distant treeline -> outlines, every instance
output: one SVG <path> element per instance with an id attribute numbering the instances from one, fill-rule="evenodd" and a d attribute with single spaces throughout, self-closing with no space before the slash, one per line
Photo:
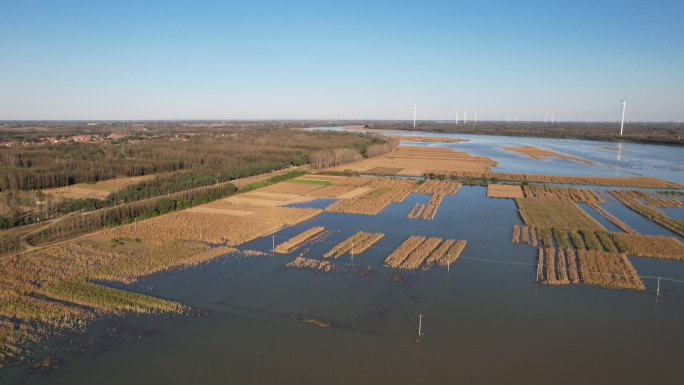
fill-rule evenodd
<path id="1" fill-rule="evenodd" d="M 329 148 L 352 148 L 365 153 L 370 146 L 384 141 L 376 136 L 354 133 L 321 131 L 307 132 L 288 129 L 271 129 L 259 131 L 236 132 L 228 136 L 217 137 L 212 134 L 197 135 L 181 140 L 173 137 L 130 144 L 113 144 L 107 141 L 99 143 L 64 143 L 52 145 L 7 147 L 0 149 L 0 191 L 46 189 L 66 186 L 78 183 L 90 183 L 120 177 L 128 177 L 186 170 L 213 173 L 218 169 L 250 175 L 249 168 L 282 168 L 288 165 L 301 165 L 309 162 L 311 153 Z"/>
<path id="2" fill-rule="evenodd" d="M 384 140 L 379 138 L 375 138 L 372 144 L 368 146 L 360 152 L 354 149 L 346 148 L 340 148 L 329 150 L 323 150 L 315 152 L 310 156 L 310 164 L 313 169 L 324 169 L 354 162 L 360 156 L 367 158 L 378 156 L 392 151 L 399 146 L 400 140 L 396 138 L 388 138 Z"/>

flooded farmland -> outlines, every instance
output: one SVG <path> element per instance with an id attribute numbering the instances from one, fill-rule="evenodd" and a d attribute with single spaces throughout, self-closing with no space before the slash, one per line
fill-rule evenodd
<path id="1" fill-rule="evenodd" d="M 50 339 L 44 351 L 57 361 L 45 366 L 26 364 L 0 370 L 0 383 L 265 383 L 535 383 L 677 383 L 684 375 L 679 359 L 684 351 L 684 262 L 628 256 L 647 290 L 621 290 L 585 284 L 557 286 L 538 284 L 537 248 L 510 242 L 513 225 L 524 225 L 515 200 L 487 198 L 487 187 L 462 185 L 455 195 L 445 195 L 433 220 L 406 218 L 417 204 L 428 205 L 431 195 L 412 193 L 400 203 L 392 202 L 376 215 L 327 212 L 239 246 L 243 253 L 219 258 L 197 266 L 154 274 L 122 288 L 180 302 L 193 309 L 186 315 L 108 317 L 94 322 L 85 333 L 70 333 Z M 615 177 L 639 174 L 684 184 L 681 149 L 624 143 L 622 151 L 599 148 L 592 142 L 455 135 L 471 142 L 420 144 L 451 148 L 498 161 L 500 172 Z M 432 266 L 424 272 L 384 267 L 384 260 L 410 236 L 466 240 L 466 248 L 449 268 Z M 385 235 L 362 254 L 345 254 L 333 261 L 337 269 L 327 273 L 284 267 L 299 256 L 322 261 L 324 253 L 359 231 Z M 682 238 L 613 200 L 600 206 L 641 234 Z M 541 161 L 499 149 L 501 145 L 532 145 L 593 161 L 591 165 L 557 159 Z M 272 247 L 318 225 L 330 232 L 284 255 L 270 253 Z M 579 207 L 612 233 L 620 230 L 583 203 Z M 289 206 L 323 209 L 336 200 L 316 199 Z M 681 219 L 680 209 L 662 210 L 675 219 Z M 598 192 L 612 187 L 593 187 Z"/>

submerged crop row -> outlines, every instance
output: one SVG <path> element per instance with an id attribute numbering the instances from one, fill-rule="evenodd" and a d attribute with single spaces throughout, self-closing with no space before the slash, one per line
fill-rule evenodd
<path id="1" fill-rule="evenodd" d="M 348 252 L 350 253 L 359 254 L 365 251 L 380 240 L 385 235 L 380 233 L 369 233 L 360 231 L 333 247 L 331 250 L 324 254 L 324 258 L 328 258 L 332 257 L 337 258 Z"/>
<path id="2" fill-rule="evenodd" d="M 638 276 L 635 269 L 624 254 L 606 252 L 568 249 L 540 248 L 538 255 L 537 281 L 545 284 L 558 285 L 582 283 L 593 285 L 640 290 L 645 290 L 643 283 Z"/>
<path id="3" fill-rule="evenodd" d="M 425 269 L 434 264 L 444 267 L 448 266 L 458 258 L 465 247 L 467 241 L 449 239 L 443 242 L 441 238 L 427 238 L 419 236 L 411 236 L 387 257 L 384 262 L 385 266 L 412 270 Z"/>
<path id="4" fill-rule="evenodd" d="M 324 227 L 320 226 L 311 228 L 284 242 L 276 246 L 274 250 L 276 253 L 283 254 L 288 254 L 295 249 L 299 247 L 324 231 Z"/>

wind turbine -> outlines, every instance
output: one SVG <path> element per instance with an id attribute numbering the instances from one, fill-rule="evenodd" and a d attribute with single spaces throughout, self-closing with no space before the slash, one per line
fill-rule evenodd
<path id="1" fill-rule="evenodd" d="M 464 113 L 464 124 L 468 123 L 467 122 L 467 110 L 465 110 Z"/>
<path id="2" fill-rule="evenodd" d="M 544 113 L 545 117 L 545 125 L 547 123 L 547 119 L 548 113 Z"/>
<path id="3" fill-rule="evenodd" d="M 554 123 L 555 117 L 555 112 L 553 112 L 552 115 L 552 125 Z"/>
<path id="4" fill-rule="evenodd" d="M 458 124 L 458 113 L 459 109 L 458 109 L 454 111 L 455 113 L 455 123 Z"/>
<path id="5" fill-rule="evenodd" d="M 414 111 L 413 127 L 415 128 L 416 126 L 416 116 L 417 108 L 417 104 L 413 104 L 415 105 L 412 107 Z"/>
<path id="6" fill-rule="evenodd" d="M 622 135 L 623 134 L 624 120 L 626 105 L 626 93 L 625 96 L 622 100 L 621 98 L 620 100 L 622 104 L 622 108 L 621 106 L 622 112 L 621 128 L 620 135 Z"/>

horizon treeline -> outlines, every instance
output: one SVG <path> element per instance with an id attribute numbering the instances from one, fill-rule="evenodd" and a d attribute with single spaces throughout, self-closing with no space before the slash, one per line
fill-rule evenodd
<path id="1" fill-rule="evenodd" d="M 0 149 L 0 191 L 32 190 L 62 187 L 78 183 L 91 183 L 119 177 L 129 177 L 187 170 L 198 173 L 205 172 L 215 173 L 228 170 L 267 165 L 277 169 L 309 163 L 309 156 L 316 151 L 346 148 L 365 154 L 370 146 L 385 144 L 384 140 L 376 135 L 345 132 L 317 131 L 307 132 L 276 128 L 258 131 L 236 132 L 231 136 L 199 135 L 179 140 L 175 138 L 149 139 L 134 143 L 117 144 L 107 141 L 96 143 L 63 143 L 39 146 L 19 146 Z"/>

